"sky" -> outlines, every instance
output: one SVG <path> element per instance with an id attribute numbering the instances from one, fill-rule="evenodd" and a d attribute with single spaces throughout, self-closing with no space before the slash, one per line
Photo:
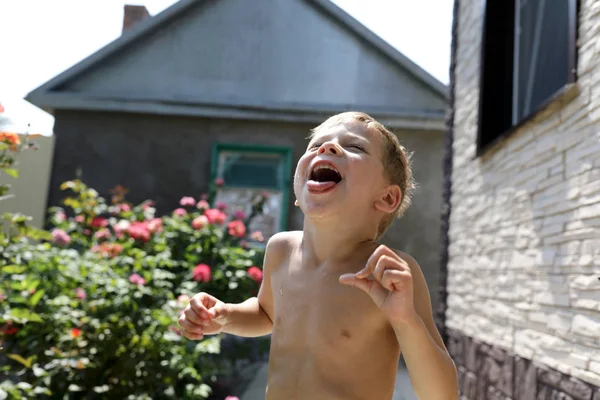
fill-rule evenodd
<path id="1" fill-rule="evenodd" d="M 5 107 L 5 115 L 12 120 L 11 130 L 25 131 L 30 123 L 30 133 L 51 134 L 54 118 L 22 99 L 28 93 L 120 36 L 122 24 L 124 4 L 141 4 L 146 6 L 151 15 L 155 15 L 171 5 L 178 0 L 0 0 L 0 103 Z M 444 84 L 448 84 L 453 0 L 336 0 L 331 0 Z"/>

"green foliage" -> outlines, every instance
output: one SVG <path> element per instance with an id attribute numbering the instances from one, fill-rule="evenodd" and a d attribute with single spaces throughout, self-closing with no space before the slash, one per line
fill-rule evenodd
<path id="1" fill-rule="evenodd" d="M 125 190 L 119 187 L 114 191 L 110 204 L 95 191 L 78 180 L 63 183 L 61 188 L 72 194 L 64 200 L 64 208 L 51 208 L 52 233 L 34 230 L 27 226 L 27 217 L 11 215 L 5 232 L 0 238 L 0 398 L 114 398 L 132 399 L 159 398 L 194 399 L 208 397 L 211 391 L 209 384 L 224 368 L 224 359 L 214 356 L 220 352 L 220 336 L 215 336 L 196 342 L 183 339 L 176 324 L 180 313 L 194 293 L 206 291 L 228 302 L 238 302 L 256 294 L 260 283 L 263 252 L 260 246 L 250 246 L 251 236 L 260 240 L 261 234 L 249 235 L 245 228 L 250 221 L 238 212 L 228 216 L 223 211 L 207 207 L 211 198 L 198 202 L 191 198 L 182 198 L 182 207 L 167 216 L 157 217 L 151 201 L 132 206 L 124 200 Z M 262 209 L 265 199 L 260 197 L 252 207 L 254 215 Z"/>

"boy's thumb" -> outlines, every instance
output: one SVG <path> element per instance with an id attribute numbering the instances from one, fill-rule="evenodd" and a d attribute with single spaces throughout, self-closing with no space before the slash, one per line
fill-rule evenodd
<path id="1" fill-rule="evenodd" d="M 209 310 L 209 315 L 213 318 L 211 319 L 217 320 L 222 319 L 227 317 L 228 311 L 225 305 L 217 305 Z"/>

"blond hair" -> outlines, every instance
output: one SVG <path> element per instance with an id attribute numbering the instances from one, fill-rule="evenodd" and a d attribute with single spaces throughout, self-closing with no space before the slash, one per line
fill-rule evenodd
<path id="1" fill-rule="evenodd" d="M 415 186 L 411 168 L 411 155 L 400 142 L 397 136 L 386 128 L 380 123 L 366 113 L 350 111 L 338 114 L 331 117 L 318 126 L 312 129 L 310 137 L 312 139 L 319 130 L 330 127 L 347 123 L 358 122 L 362 123 L 366 129 L 372 129 L 380 133 L 382 138 L 382 163 L 384 168 L 384 172 L 389 183 L 394 184 L 399 186 L 401 190 L 401 200 L 396 210 L 383 220 L 379 226 L 377 238 L 380 238 L 389 228 L 395 218 L 400 218 L 410 206 Z"/>

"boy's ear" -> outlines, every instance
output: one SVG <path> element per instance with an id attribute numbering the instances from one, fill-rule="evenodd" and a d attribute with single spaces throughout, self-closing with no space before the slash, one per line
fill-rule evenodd
<path id="1" fill-rule="evenodd" d="M 376 199 L 375 204 L 376 209 L 385 213 L 392 213 L 399 207 L 402 193 L 400 187 L 397 185 L 390 185 L 383 191 L 379 198 Z"/>

